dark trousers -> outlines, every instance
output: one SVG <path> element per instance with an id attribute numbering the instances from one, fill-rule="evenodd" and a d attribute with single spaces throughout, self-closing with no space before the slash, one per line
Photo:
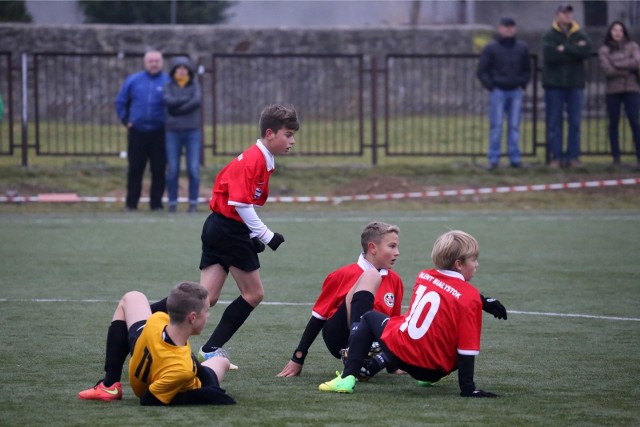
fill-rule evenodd
<path id="1" fill-rule="evenodd" d="M 631 129 L 637 157 L 640 161 L 640 125 L 639 121 L 640 103 L 640 92 L 621 92 L 623 93 L 606 94 L 606 104 L 609 121 L 609 138 L 612 156 L 615 162 L 620 160 L 619 126 L 621 111 L 621 106 L 624 105 L 624 109 Z"/>
<path id="2" fill-rule="evenodd" d="M 142 132 L 133 128 L 129 128 L 128 133 L 128 164 L 127 187 L 126 207 L 130 209 L 137 209 L 138 204 L 141 194 L 143 176 L 147 162 L 149 160 L 151 174 L 150 205 L 151 210 L 162 209 L 162 198 L 165 188 L 166 153 L 165 148 L 165 133 L 164 129 L 148 132 Z"/>

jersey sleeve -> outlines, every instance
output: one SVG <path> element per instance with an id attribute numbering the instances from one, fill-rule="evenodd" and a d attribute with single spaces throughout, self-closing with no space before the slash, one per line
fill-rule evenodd
<path id="1" fill-rule="evenodd" d="M 178 369 L 168 369 L 166 373 L 160 378 L 155 381 L 150 385 L 149 390 L 156 398 L 165 404 L 169 404 L 178 392 L 188 389 L 197 388 L 201 386 L 199 379 L 196 378 L 192 372 L 177 368 Z"/>
<path id="2" fill-rule="evenodd" d="M 469 303 L 459 323 L 460 327 L 459 332 L 457 352 L 462 355 L 475 356 L 479 354 L 480 348 L 480 341 L 482 325 L 482 304 L 478 293 L 477 298 L 473 298 Z"/>
<path id="3" fill-rule="evenodd" d="M 228 189 L 229 193 L 228 204 L 238 206 L 246 206 L 254 204 L 260 194 L 255 197 L 257 192 L 257 172 L 254 164 L 244 158 L 236 163 L 235 167 L 230 170 Z"/>
<path id="4" fill-rule="evenodd" d="M 321 292 L 312 309 L 312 315 L 321 320 L 327 320 L 330 315 L 337 308 L 341 301 L 339 297 L 340 279 L 338 272 L 331 272 L 326 278 L 322 286 Z"/>

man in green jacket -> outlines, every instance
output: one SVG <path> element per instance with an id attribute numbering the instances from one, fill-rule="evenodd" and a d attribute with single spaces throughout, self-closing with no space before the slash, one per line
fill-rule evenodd
<path id="1" fill-rule="evenodd" d="M 568 4 L 562 4 L 556 8 L 556 16 L 551 29 L 543 35 L 543 54 L 544 58 L 543 77 L 543 85 L 545 92 L 547 139 L 547 145 L 551 156 L 550 167 L 557 168 L 561 166 L 574 167 L 580 166 L 579 158 L 580 152 L 580 131 L 585 82 L 585 71 L 584 62 L 591 54 L 591 44 L 587 35 L 573 19 L 573 7 Z M 566 107 L 568 122 L 568 136 L 567 149 L 563 153 L 563 112 Z"/>

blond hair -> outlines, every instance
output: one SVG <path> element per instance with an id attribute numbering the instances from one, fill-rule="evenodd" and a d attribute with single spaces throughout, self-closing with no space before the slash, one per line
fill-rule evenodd
<path id="1" fill-rule="evenodd" d="M 434 265 L 437 269 L 446 270 L 453 270 L 453 266 L 456 260 L 464 261 L 469 258 L 474 257 L 478 257 L 479 253 L 479 245 L 476 239 L 466 232 L 458 230 L 452 230 L 438 237 L 433 247 L 431 257 Z"/>
<path id="2" fill-rule="evenodd" d="M 395 225 L 391 225 L 383 222 L 378 221 L 374 221 L 366 225 L 362 232 L 361 237 L 361 245 L 364 253 L 366 253 L 368 248 L 368 244 L 371 242 L 378 244 L 381 242 L 383 237 L 387 234 L 391 233 L 395 233 L 399 235 L 400 231 L 399 227 Z"/>

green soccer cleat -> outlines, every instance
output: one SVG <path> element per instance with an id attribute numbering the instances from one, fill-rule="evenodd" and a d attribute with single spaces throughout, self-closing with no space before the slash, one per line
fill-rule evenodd
<path id="1" fill-rule="evenodd" d="M 417 382 L 419 387 L 432 387 L 449 377 L 450 374 L 447 374 L 438 380 L 433 382 L 425 381 L 418 380 Z"/>
<path id="2" fill-rule="evenodd" d="M 342 393 L 347 393 L 351 394 L 354 390 L 356 380 L 355 376 L 351 375 L 344 378 L 341 377 L 341 373 L 338 371 L 336 371 L 336 377 L 332 380 L 319 385 L 319 390 L 322 391 Z"/>

